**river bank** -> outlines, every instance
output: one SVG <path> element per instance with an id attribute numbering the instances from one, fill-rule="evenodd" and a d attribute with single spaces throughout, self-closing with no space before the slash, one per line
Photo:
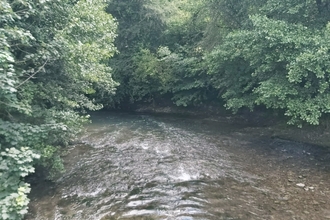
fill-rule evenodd
<path id="1" fill-rule="evenodd" d="M 252 112 L 246 109 L 238 111 L 238 113 L 234 114 L 230 111 L 227 110 L 222 106 L 193 107 L 188 108 L 184 107 L 179 107 L 172 105 L 163 106 L 159 105 L 148 105 L 145 104 L 141 105 L 137 105 L 132 111 L 137 113 L 158 114 L 186 115 L 194 117 L 209 117 L 216 121 L 217 120 L 222 120 L 224 117 L 233 121 L 233 123 L 241 123 L 247 125 L 247 129 L 251 132 L 265 136 L 271 137 L 275 139 L 279 139 L 291 141 L 316 145 L 330 148 L 330 129 L 324 124 L 317 126 L 305 124 L 301 127 L 294 125 L 288 125 L 287 122 L 288 118 L 285 118 L 284 116 L 277 112 L 266 109 L 258 109 Z"/>

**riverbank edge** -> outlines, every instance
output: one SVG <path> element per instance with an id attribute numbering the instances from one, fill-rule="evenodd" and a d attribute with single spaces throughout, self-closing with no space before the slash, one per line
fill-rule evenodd
<path id="1" fill-rule="evenodd" d="M 261 136 L 286 140 L 296 142 L 316 145 L 322 147 L 330 148 L 330 129 L 322 125 L 317 125 L 319 126 L 305 124 L 300 128 L 294 125 L 288 125 L 286 119 L 281 112 L 264 109 L 258 109 L 252 112 L 247 109 L 242 109 L 235 114 L 221 106 L 217 106 L 189 107 L 167 106 L 145 105 L 137 105 L 132 111 L 132 112 L 144 114 L 166 114 L 181 115 L 210 118 L 216 120 L 220 118 L 226 118 L 234 123 L 246 123 L 247 127 L 244 129 L 248 129 Z"/>

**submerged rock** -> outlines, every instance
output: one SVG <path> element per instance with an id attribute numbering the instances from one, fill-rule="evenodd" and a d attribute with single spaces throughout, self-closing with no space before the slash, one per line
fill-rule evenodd
<path id="1" fill-rule="evenodd" d="M 304 188 L 302 187 L 305 187 L 305 184 L 301 183 L 297 183 L 296 186 Z"/>

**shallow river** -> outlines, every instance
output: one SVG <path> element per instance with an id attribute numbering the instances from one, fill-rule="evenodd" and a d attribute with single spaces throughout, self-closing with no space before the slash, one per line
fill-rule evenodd
<path id="1" fill-rule="evenodd" d="M 230 118 L 198 117 L 185 117 L 165 115 L 153 115 L 110 113 L 98 113 L 92 116 L 93 123 L 87 126 L 81 139 L 84 143 L 70 148 L 65 158 L 66 173 L 53 183 L 40 182 L 32 187 L 30 211 L 26 219 L 46 220 L 51 219 L 61 220 L 68 219 L 86 220 L 138 219 L 176 219 L 181 220 L 204 219 L 216 220 L 227 219 L 272 219 L 276 220 L 297 219 L 315 220 L 330 219 L 330 151 L 319 147 L 270 137 L 267 127 L 252 126 L 242 121 Z"/>

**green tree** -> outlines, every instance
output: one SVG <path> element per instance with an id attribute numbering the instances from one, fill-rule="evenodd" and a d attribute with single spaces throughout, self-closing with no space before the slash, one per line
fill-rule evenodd
<path id="1" fill-rule="evenodd" d="M 222 96 L 227 102 L 226 106 L 235 111 L 244 106 L 248 107 L 252 110 L 255 105 L 263 105 L 268 108 L 285 110 L 285 115 L 290 117 L 289 123 L 301 125 L 304 121 L 311 124 L 317 125 L 321 116 L 329 111 L 329 89 L 328 85 L 329 65 L 329 45 L 328 41 L 329 29 L 325 21 L 329 21 L 328 16 L 318 10 L 317 1 L 282 1 L 270 0 L 261 9 L 262 14 L 250 15 L 251 26 L 229 33 L 222 44 L 212 51 L 208 58 L 209 72 L 215 76 L 214 86 L 223 91 Z"/>
<path id="2" fill-rule="evenodd" d="M 0 219 L 20 219 L 27 211 L 29 185 L 24 182 L 24 177 L 35 171 L 32 166 L 38 163 L 50 169 L 50 174 L 63 169 L 59 149 L 67 144 L 70 139 L 78 132 L 82 123 L 87 121 L 87 117 L 81 114 L 86 110 L 94 110 L 103 107 L 90 98 L 96 90 L 105 95 L 111 95 L 114 91 L 116 84 L 111 77 L 110 69 L 106 65 L 109 58 L 115 53 L 114 43 L 116 24 L 112 16 L 105 12 L 105 4 L 98 0 L 88 1 L 82 0 L 77 2 L 61 1 L 56 2 L 28 0 L 21 1 L 1 0 L 0 7 L 0 141 Z"/>
<path id="3" fill-rule="evenodd" d="M 139 76 L 137 72 L 141 73 L 141 69 L 136 69 L 137 65 L 138 65 L 142 68 L 143 63 L 137 64 L 138 60 L 142 62 L 146 61 L 144 57 L 138 58 L 139 55 L 148 55 L 144 52 L 149 51 L 154 52 L 162 42 L 162 34 L 165 28 L 165 24 L 157 8 L 158 1 L 141 0 L 133 1 L 110 0 L 107 8 L 107 12 L 112 14 L 118 22 L 118 36 L 116 39 L 115 44 L 119 52 L 111 59 L 109 64 L 113 69 L 113 79 L 120 84 L 117 88 L 114 96 L 97 97 L 98 100 L 109 107 L 120 107 L 129 105 L 137 101 L 142 101 L 143 97 L 150 100 L 150 92 L 147 92 L 149 83 L 140 81 L 150 73 Z M 152 64 L 151 60 L 148 64 Z M 137 81 L 134 83 L 134 78 Z"/>
<path id="4" fill-rule="evenodd" d="M 159 0 L 155 1 L 148 1 L 146 0 L 125 2 L 114 0 L 109 3 L 108 11 L 118 19 L 119 25 L 118 37 L 116 41 L 120 52 L 111 61 L 110 65 L 114 67 L 114 79 L 120 83 L 115 96 L 101 101 L 111 106 L 121 106 L 138 102 L 157 102 L 161 100 L 172 101 L 177 105 L 183 106 L 200 104 L 207 99 L 210 89 L 208 81 L 211 77 L 207 75 L 204 67 L 201 62 L 202 58 L 202 49 L 199 43 L 203 37 L 203 31 L 207 22 L 206 15 L 204 10 L 206 6 L 202 1 L 198 0 L 192 2 L 184 0 L 176 1 Z"/>

